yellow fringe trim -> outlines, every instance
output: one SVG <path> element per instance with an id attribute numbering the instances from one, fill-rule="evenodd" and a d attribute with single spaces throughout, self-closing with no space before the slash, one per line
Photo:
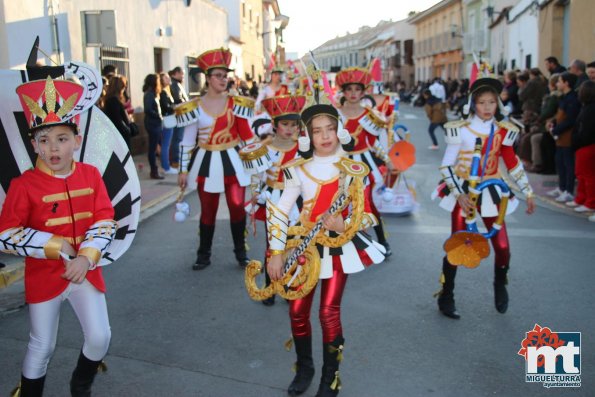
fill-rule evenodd
<path id="1" fill-rule="evenodd" d="M 97 372 L 99 373 L 103 373 L 107 372 L 108 368 L 106 363 L 104 362 L 106 361 L 101 361 L 98 367 Z"/>
<path id="2" fill-rule="evenodd" d="M 343 352 L 344 346 L 342 345 L 338 346 L 340 347 L 335 347 L 331 345 L 328 349 L 331 354 L 337 353 L 337 362 L 341 362 L 343 359 Z"/>
<path id="3" fill-rule="evenodd" d="M 436 298 L 441 294 L 443 290 L 443 286 L 445 282 L 445 278 L 444 273 L 441 273 L 441 275 L 439 281 L 441 283 L 441 287 L 440 290 L 439 290 L 433 294 L 433 297 Z"/>
<path id="4" fill-rule="evenodd" d="M 284 346 L 287 352 L 291 351 L 293 344 L 293 338 L 291 335 L 289 339 L 285 341 Z"/>
<path id="5" fill-rule="evenodd" d="M 335 377 L 333 381 L 330 386 L 331 389 L 334 390 L 340 390 L 342 385 L 341 386 L 341 381 L 339 375 L 339 371 L 336 371 L 335 373 Z"/>
<path id="6" fill-rule="evenodd" d="M 10 397 L 20 397 L 21 395 L 21 382 L 19 382 L 18 386 L 11 391 Z"/>

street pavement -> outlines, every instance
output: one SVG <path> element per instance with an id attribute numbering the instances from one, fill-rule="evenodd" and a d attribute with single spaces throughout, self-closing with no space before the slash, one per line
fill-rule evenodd
<path id="1" fill-rule="evenodd" d="M 443 243 L 450 235 L 450 216 L 428 199 L 439 178 L 438 167 L 443 151 L 428 151 L 427 121 L 422 109 L 402 106 L 400 121 L 410 128 L 417 151 L 417 164 L 405 174 L 410 181 L 415 181 L 420 209 L 407 217 L 384 216 L 394 254 L 388 261 L 349 278 L 343 300 L 342 321 L 346 342 L 341 372 L 343 397 L 442 396 L 594 396 L 595 348 L 593 337 L 595 305 L 593 300 L 595 225 L 568 210 L 539 199 L 536 214 L 527 216 L 523 202 L 515 213 L 507 217 L 512 256 L 509 278 L 510 308 L 504 316 L 496 311 L 493 302 L 493 255 L 475 269 L 459 269 L 455 294 L 461 318 L 458 322 L 439 315 L 433 294 L 438 290 Z M 147 209 L 132 248 L 116 263 L 104 269 L 113 339 L 106 360 L 109 371 L 96 377 L 93 396 L 171 396 L 256 397 L 283 396 L 292 376 L 293 352 L 285 352 L 283 345 L 290 335 L 286 303 L 279 300 L 272 308 L 250 300 L 244 289 L 243 273 L 233 258 L 228 212 L 224 200 L 220 204 L 211 267 L 199 272 L 191 270 L 197 242 L 199 204 L 195 193 L 186 196 L 192 208 L 192 217 L 183 224 L 173 222 L 173 207 L 167 198 L 159 202 L 167 207 Z M 537 324 L 555 331 L 581 332 L 581 388 L 545 388 L 539 383 L 525 383 L 525 360 L 517 354 L 526 335 Z M 6 313 L 0 320 L 0 396 L 6 395 L 18 380 L 28 337 L 27 309 Z M 59 337 L 46 382 L 46 396 L 67 396 L 68 381 L 82 343 L 81 330 L 70 308 L 63 309 Z M 321 339 L 317 313 L 313 310 L 315 380 L 305 396 L 315 395 L 321 366 Z M 263 225 L 257 224 L 257 237 L 250 235 L 251 257 L 261 260 L 264 250 Z M 171 176 L 168 190 L 176 190 Z"/>

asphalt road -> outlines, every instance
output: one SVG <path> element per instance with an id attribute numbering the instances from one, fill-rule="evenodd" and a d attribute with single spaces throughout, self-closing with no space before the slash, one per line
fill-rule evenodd
<path id="1" fill-rule="evenodd" d="M 394 254 L 390 260 L 349 278 L 342 307 L 342 320 L 346 341 L 341 373 L 343 384 L 341 397 L 427 396 L 595 396 L 595 361 L 593 284 L 595 280 L 595 224 L 541 206 L 533 216 L 525 215 L 523 205 L 507 219 L 513 254 L 509 276 L 510 309 L 503 315 L 494 310 L 491 256 L 477 269 L 460 269 L 455 292 L 461 319 L 457 322 L 439 314 L 433 294 L 438 290 L 443 243 L 450 234 L 450 216 L 428 198 L 440 176 L 437 170 L 442 151 L 428 151 L 427 122 L 422 110 L 403 107 L 401 121 L 410 127 L 418 152 L 418 162 L 406 175 L 416 183 L 420 209 L 409 217 L 385 216 Z M 295 354 L 284 351 L 283 344 L 290 334 L 286 303 L 278 300 L 272 308 L 250 300 L 244 289 L 243 273 L 234 262 L 226 206 L 221 203 L 215 238 L 213 265 L 200 273 L 191 270 L 197 243 L 198 199 L 191 196 L 193 217 L 181 225 L 173 222 L 173 207 L 163 210 L 143 222 L 133 246 L 123 258 L 105 270 L 112 335 L 107 374 L 97 375 L 93 396 L 171 396 L 256 397 L 283 396 L 293 376 L 291 369 Z M 525 335 L 536 323 L 554 331 L 581 332 L 581 387 L 571 389 L 545 388 L 539 383 L 525 383 L 525 359 L 517 354 Z M 0 318 L 0 396 L 6 396 L 18 380 L 28 338 L 27 309 Z M 58 344 L 48 372 L 45 396 L 67 396 L 68 381 L 82 343 L 81 330 L 68 304 L 63 307 Z M 322 358 L 317 312 L 313 312 L 315 381 L 305 396 L 315 395 Z M 259 259 L 264 251 L 263 226 L 258 224 L 258 237 L 250 237 L 251 255 Z"/>

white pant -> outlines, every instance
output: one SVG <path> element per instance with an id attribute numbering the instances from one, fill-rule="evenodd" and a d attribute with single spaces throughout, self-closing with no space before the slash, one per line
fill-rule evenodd
<path id="1" fill-rule="evenodd" d="M 68 299 L 82 327 L 84 338 L 83 353 L 89 360 L 100 361 L 106 354 L 109 346 L 111 335 L 105 295 L 86 280 L 81 284 L 70 283 L 64 292 L 55 298 L 41 303 L 29 304 L 29 313 L 31 330 L 28 348 L 23 365 L 22 372 L 25 377 L 31 379 L 38 379 L 46 374 L 47 366 L 55 348 L 59 322 L 61 305 L 64 300 Z"/>

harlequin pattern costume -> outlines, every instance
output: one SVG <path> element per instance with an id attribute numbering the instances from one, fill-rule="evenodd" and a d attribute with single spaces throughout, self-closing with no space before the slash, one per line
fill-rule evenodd
<path id="1" fill-rule="evenodd" d="M 255 140 L 255 136 L 249 125 L 249 118 L 253 115 L 254 101 L 250 98 L 230 95 L 221 114 L 210 114 L 204 107 L 200 98 L 176 109 L 179 119 L 191 112 L 194 116 L 187 121 L 181 146 L 181 154 L 180 173 L 190 173 L 189 178 L 196 177 L 201 205 L 200 226 L 200 244 L 194 269 L 199 271 L 210 264 L 210 257 L 220 193 L 225 193 L 230 215 L 230 223 L 234 245 L 234 252 L 239 264 L 243 266 L 247 263 L 244 232 L 246 227 L 246 216 L 244 205 L 245 187 L 250 184 L 250 177 L 244 170 L 238 151 L 240 147 Z M 206 73 L 212 69 L 224 69 L 228 72 L 232 54 L 224 48 L 205 52 L 197 58 L 197 65 Z"/>
<path id="2" fill-rule="evenodd" d="M 68 175 L 57 175 L 38 157 L 35 167 L 12 180 L 0 216 L 0 248 L 3 252 L 25 257 L 25 298 L 29 306 L 31 330 L 27 353 L 23 363 L 21 383 L 13 395 L 32 396 L 42 395 L 47 367 L 56 343 L 61 302 L 68 299 L 81 324 L 85 339 L 70 385 L 72 396 L 89 395 L 92 382 L 109 345 L 111 334 L 105 298 L 105 283 L 101 271 L 102 259 L 115 235 L 117 225 L 114 219 L 114 210 L 99 171 L 92 165 L 72 161 Z M 85 87 L 70 81 L 53 79 L 49 76 L 44 80 L 33 81 L 20 85 L 17 90 L 32 137 L 39 143 L 52 127 L 67 126 L 77 135 L 78 131 L 77 122 L 81 111 L 88 110 L 80 102 L 91 95 Z M 64 240 L 70 244 L 79 257 L 85 257 L 90 264 L 83 283 L 74 283 L 62 277 L 66 269 L 64 255 L 61 251 Z"/>
<path id="3" fill-rule="evenodd" d="M 387 155 L 387 149 L 381 142 L 381 137 L 387 143 L 387 124 L 382 115 L 370 108 L 363 108 L 362 113 L 356 117 L 350 118 L 342 115 L 342 120 L 344 127 L 350 134 L 354 141 L 354 148 L 348 153 L 351 159 L 364 162 L 370 170 L 369 183 L 366 187 L 366 194 L 371 205 L 372 212 L 378 220 L 378 224 L 374 226 L 378 240 L 387 250 L 387 255 L 391 253 L 380 215 L 372 200 L 372 190 L 376 184 L 382 185 L 384 179 L 378 167 L 378 160 L 386 164 L 390 162 Z M 343 88 L 351 84 L 359 84 L 365 90 L 371 81 L 371 75 L 366 69 L 354 67 L 342 70 L 336 76 L 336 85 Z"/>
<path id="4" fill-rule="evenodd" d="M 458 196 L 469 193 L 469 175 L 473 152 L 477 137 L 481 140 L 481 158 L 479 175 L 483 181 L 502 178 L 498 167 L 501 159 L 512 178 L 527 197 L 532 197 L 533 193 L 522 165 L 514 150 L 513 145 L 519 134 L 519 129 L 510 122 L 499 122 L 494 118 L 485 121 L 473 114 L 468 120 L 453 121 L 445 124 L 447 146 L 440 169 L 443 178 L 432 198 L 441 197 L 440 206 L 451 213 L 453 233 L 466 229 L 465 215 L 457 201 Z M 495 278 L 494 282 L 496 309 L 503 314 L 508 307 L 508 295 L 505 287 L 510 259 L 510 251 L 506 225 L 503 223 L 501 230 L 491 239 L 495 254 Z M 445 256 L 443 260 L 442 289 L 439 294 L 438 305 L 443 314 L 453 318 L 459 318 L 454 303 L 454 281 L 457 269 Z M 487 228 L 491 228 L 497 218 L 502 197 L 502 191 L 498 186 L 492 185 L 480 193 L 477 205 L 477 210 Z M 491 78 L 482 78 L 475 81 L 471 87 L 472 97 L 486 87 L 491 87 L 489 91 L 498 95 L 502 87 L 500 82 Z M 518 205 L 518 199 L 511 197 L 507 209 L 507 213 L 513 212 Z"/>
<path id="5" fill-rule="evenodd" d="M 364 200 L 364 220 L 355 227 L 359 229 L 350 240 L 343 241 L 342 234 L 324 230 L 325 237 L 322 244 L 316 243 L 321 259 L 320 271 L 321 289 L 320 317 L 323 337 L 323 365 L 320 385 L 317 396 L 336 396 L 340 388 L 339 369 L 344 343 L 340 314 L 341 300 L 348 274 L 356 273 L 375 263 L 384 261 L 384 247 L 371 239 L 363 230 L 376 224 L 376 217 L 372 214 L 369 200 L 358 190 Z M 369 170 L 364 163 L 351 160 L 339 146 L 335 154 L 325 157 L 318 157 L 315 152 L 310 159 L 298 158 L 284 165 L 285 189 L 278 203 L 267 202 L 267 224 L 269 249 L 275 255 L 284 251 L 292 230 L 289 226 L 289 212 L 299 196 L 304 200 L 297 227 L 309 230 L 325 213 L 339 194 L 356 179 L 363 185 Z M 312 357 L 312 333 L 310 321 L 310 314 L 315 288 L 303 298 L 290 301 L 290 315 L 292 334 L 297 356 L 296 375 L 288 390 L 290 395 L 296 395 L 305 391 L 309 385 L 314 373 Z M 323 114 L 338 121 L 338 111 L 326 102 L 307 107 L 302 113 L 302 119 L 306 125 L 314 117 Z M 345 223 L 349 228 L 351 214 L 348 207 L 341 213 Z M 344 131 L 338 140 L 345 146 L 351 139 Z M 316 86 L 313 98 L 318 98 Z M 302 146 L 301 151 L 308 149 Z M 341 240 L 340 244 L 333 243 Z"/>

